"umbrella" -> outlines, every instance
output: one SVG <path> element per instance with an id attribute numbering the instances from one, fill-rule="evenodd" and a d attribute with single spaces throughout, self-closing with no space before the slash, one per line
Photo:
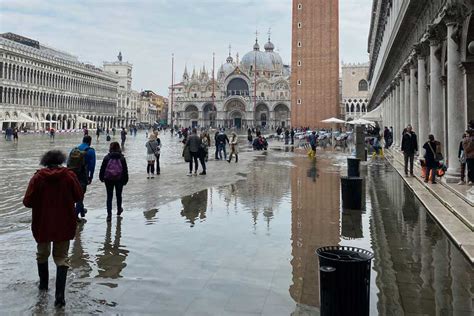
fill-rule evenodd
<path id="1" fill-rule="evenodd" d="M 361 119 L 358 119 L 348 122 L 349 124 L 354 125 L 368 125 L 375 126 L 376 124 L 374 122 L 363 119 L 359 118 Z"/>
<path id="2" fill-rule="evenodd" d="M 320 121 L 323 123 L 327 123 L 340 124 L 344 124 L 347 122 L 343 120 L 337 118 L 331 117 L 331 118 Z"/>

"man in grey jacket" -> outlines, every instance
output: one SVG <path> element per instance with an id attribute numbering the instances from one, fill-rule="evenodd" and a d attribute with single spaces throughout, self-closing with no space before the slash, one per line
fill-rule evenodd
<path id="1" fill-rule="evenodd" d="M 197 135 L 197 131 L 194 127 L 190 136 L 189 135 L 186 142 L 186 146 L 188 146 L 191 155 L 191 159 L 189 163 L 189 172 L 188 176 L 192 176 L 193 174 L 193 161 L 194 163 L 194 176 L 198 175 L 197 174 L 198 166 L 198 160 L 200 152 L 202 142 L 200 137 Z M 203 165 L 203 172 L 200 173 L 200 175 L 205 175 L 206 173 L 205 165 Z"/>

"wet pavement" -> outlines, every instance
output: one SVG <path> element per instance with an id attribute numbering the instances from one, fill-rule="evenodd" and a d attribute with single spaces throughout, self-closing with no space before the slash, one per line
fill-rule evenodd
<path id="1" fill-rule="evenodd" d="M 366 210 L 362 212 L 340 210 L 340 177 L 345 158 L 344 153 L 322 153 L 315 162 L 298 152 L 283 148 L 262 153 L 243 152 L 237 165 L 211 161 L 207 177 L 186 178 L 187 166 L 181 162 L 179 144 L 168 135 L 163 135 L 162 176 L 147 181 L 145 171 L 144 135 L 129 137 L 125 152 L 131 172 L 131 180 L 124 192 L 124 213 L 122 218 L 114 217 L 111 225 L 105 222 L 105 189 L 97 180 L 89 189 L 85 204 L 89 210 L 87 223 L 78 227 L 76 238 L 71 244 L 71 270 L 68 283 L 66 312 L 82 314 L 87 313 L 142 313 L 168 315 L 318 315 L 319 305 L 318 267 L 314 251 L 321 246 L 341 244 L 361 247 L 374 252 L 371 281 L 371 315 L 474 315 L 474 269 L 433 220 L 391 166 L 382 161 L 371 163 L 363 173 L 366 177 Z M 30 211 L 21 206 L 21 199 L 42 152 L 49 148 L 69 149 L 81 139 L 80 135 L 57 135 L 54 144 L 45 136 L 28 136 L 21 139 L 19 144 L 0 142 L 0 249 L 0 311 L 8 313 L 53 313 L 54 289 L 45 294 L 38 294 L 34 241 L 29 230 Z M 107 143 L 103 140 L 96 145 L 99 161 L 105 155 Z"/>

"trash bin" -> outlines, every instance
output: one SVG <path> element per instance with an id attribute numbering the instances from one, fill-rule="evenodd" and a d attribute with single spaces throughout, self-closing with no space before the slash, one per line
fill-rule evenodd
<path id="1" fill-rule="evenodd" d="M 360 159 L 355 157 L 348 157 L 347 160 L 347 167 L 348 177 L 360 177 Z"/>
<path id="2" fill-rule="evenodd" d="M 362 210 L 363 208 L 363 200 L 364 196 L 363 185 L 363 178 L 359 177 L 341 177 L 341 183 L 342 203 L 343 209 Z"/>
<path id="3" fill-rule="evenodd" d="M 371 252 L 360 248 L 343 246 L 330 246 L 317 249 L 316 252 L 319 258 L 320 274 L 320 296 L 321 316 L 343 315 L 364 316 L 369 315 L 370 309 L 370 279 L 371 261 L 374 255 Z"/>

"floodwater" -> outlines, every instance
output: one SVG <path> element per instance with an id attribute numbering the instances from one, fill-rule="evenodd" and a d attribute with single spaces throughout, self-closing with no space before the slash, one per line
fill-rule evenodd
<path id="1" fill-rule="evenodd" d="M 224 162 L 210 170 L 207 180 L 186 177 L 186 166 L 180 162 L 180 147 L 175 140 L 164 134 L 163 169 L 174 172 L 172 176 L 152 182 L 143 179 L 144 158 L 143 149 L 144 134 L 130 139 L 125 152 L 131 169 L 131 180 L 124 193 L 124 213 L 122 218 L 114 217 L 110 225 L 105 222 L 104 200 L 105 190 L 97 181 L 90 188 L 85 204 L 89 210 L 87 223 L 79 226 L 75 240 L 71 242 L 71 271 L 68 279 L 66 313 L 144 313 L 166 315 L 318 315 L 319 305 L 318 269 L 315 249 L 328 245 L 352 245 L 373 251 L 371 283 L 371 315 L 474 315 L 474 269 L 434 221 L 392 168 L 382 161 L 370 163 L 363 173 L 366 178 L 366 210 L 362 212 L 340 210 L 340 177 L 345 158 L 343 153 L 323 153 L 313 162 L 300 153 L 287 150 L 269 151 L 255 156 L 248 166 L 248 174 L 229 179 L 226 185 L 214 185 L 230 166 Z M 30 211 L 22 207 L 21 200 L 29 178 L 36 168 L 41 153 L 48 148 L 70 148 L 81 139 L 78 135 L 58 135 L 53 144 L 46 136 L 26 136 L 17 144 L 0 142 L 0 304 L 1 312 L 50 313 L 54 312 L 54 269 L 50 262 L 50 290 L 46 295 L 38 293 L 34 241 L 29 230 Z M 106 151 L 107 142 L 95 143 L 100 161 Z M 192 180 L 192 186 L 183 186 Z"/>

